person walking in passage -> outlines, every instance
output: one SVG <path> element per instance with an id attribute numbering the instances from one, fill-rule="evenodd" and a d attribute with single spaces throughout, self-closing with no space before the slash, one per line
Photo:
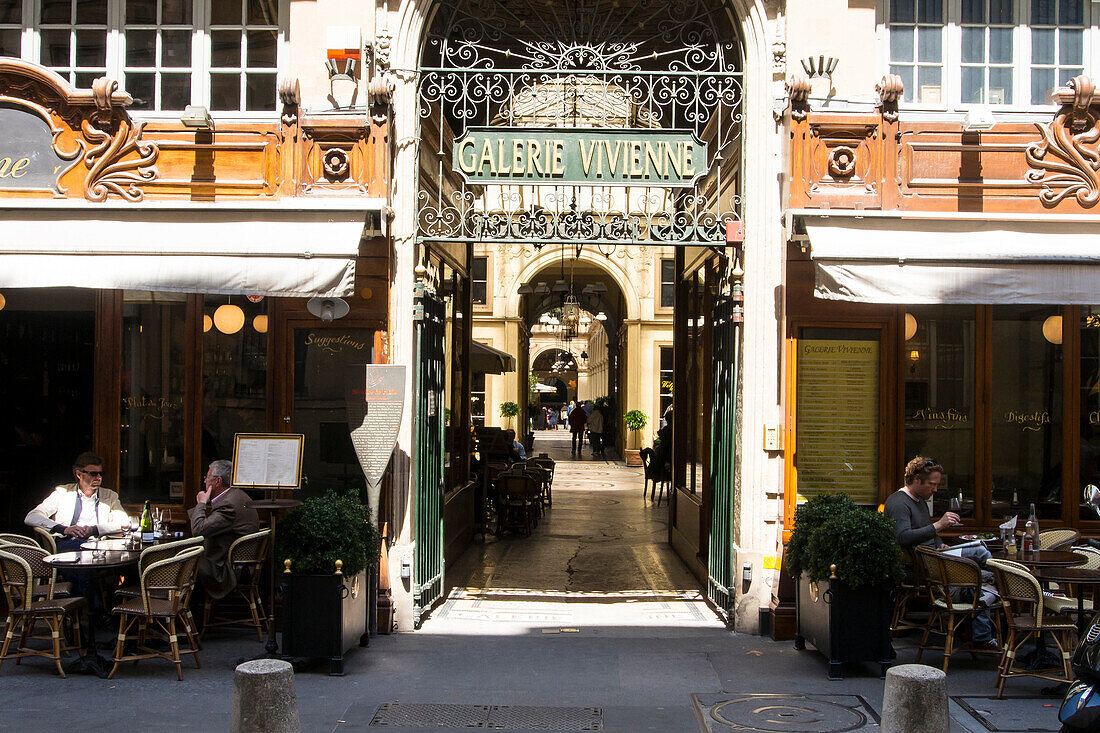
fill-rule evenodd
<path id="1" fill-rule="evenodd" d="M 568 421 L 571 434 L 571 455 L 578 455 L 583 445 L 588 417 L 587 412 L 578 405 L 572 409 L 569 415 Z"/>
<path id="2" fill-rule="evenodd" d="M 601 408 L 595 405 L 588 417 L 587 425 L 593 456 L 603 456 L 603 445 L 604 417 Z"/>

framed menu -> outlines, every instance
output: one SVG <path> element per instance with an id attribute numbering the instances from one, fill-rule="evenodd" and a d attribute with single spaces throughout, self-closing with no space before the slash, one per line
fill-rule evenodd
<path id="1" fill-rule="evenodd" d="M 240 433 L 234 437 L 232 486 L 239 488 L 274 489 L 297 489 L 300 485 L 304 438 L 302 434 Z"/>

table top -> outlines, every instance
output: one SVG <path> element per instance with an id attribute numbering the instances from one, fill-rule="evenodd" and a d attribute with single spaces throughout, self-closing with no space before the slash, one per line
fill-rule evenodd
<path id="1" fill-rule="evenodd" d="M 262 510 L 273 510 L 296 507 L 301 505 L 302 501 L 294 499 L 261 499 L 252 501 L 252 505 L 255 509 Z"/>
<path id="2" fill-rule="evenodd" d="M 1034 575 L 1041 580 L 1092 585 L 1100 585 L 1100 569 L 1090 569 L 1078 567 L 1042 567 L 1035 570 Z"/>
<path id="3" fill-rule="evenodd" d="M 1065 550 L 1041 550 L 1024 552 L 1019 550 L 1016 554 L 1007 555 L 1002 551 L 994 553 L 994 558 L 1000 558 L 1014 561 L 1032 568 L 1065 567 L 1083 564 L 1087 559 L 1083 555 Z"/>
<path id="4" fill-rule="evenodd" d="M 101 556 L 90 550 L 80 550 L 82 551 L 65 552 L 46 556 L 42 561 L 51 566 L 61 568 L 87 568 L 92 569 L 120 567 L 139 563 L 140 551 L 107 550 L 102 552 Z"/>

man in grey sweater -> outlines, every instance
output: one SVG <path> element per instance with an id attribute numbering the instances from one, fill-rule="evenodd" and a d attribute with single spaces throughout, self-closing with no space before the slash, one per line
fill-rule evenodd
<path id="1" fill-rule="evenodd" d="M 886 499 L 884 510 L 886 515 L 894 520 L 897 540 L 902 547 L 908 549 L 918 545 L 923 545 L 941 550 L 945 545 L 937 532 L 963 523 L 956 512 L 945 512 L 940 519 L 932 521 L 927 502 L 935 495 L 945 470 L 934 459 L 917 456 L 907 464 L 904 477 L 905 485 Z M 974 618 L 972 628 L 972 646 L 979 650 L 997 650 L 997 641 L 992 638 L 992 625 L 987 610 Z M 983 546 L 962 549 L 961 556 L 973 559 L 981 565 L 992 556 Z M 995 600 L 995 593 L 985 592 L 982 599 L 988 604 Z"/>

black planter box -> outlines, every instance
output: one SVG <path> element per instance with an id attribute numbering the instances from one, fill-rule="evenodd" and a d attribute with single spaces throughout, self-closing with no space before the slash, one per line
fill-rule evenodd
<path id="1" fill-rule="evenodd" d="M 282 647 L 283 656 L 293 658 L 328 658 L 330 662 L 330 675 L 339 676 L 344 674 L 344 653 L 353 647 L 365 645 L 367 637 L 368 574 L 365 570 L 356 576 L 290 574 L 285 584 Z"/>
<path id="2" fill-rule="evenodd" d="M 798 581 L 796 598 L 797 618 L 796 649 L 804 649 L 807 641 L 829 660 L 829 680 L 843 679 L 842 664 L 849 662 L 875 662 L 880 664 L 880 674 L 884 677 L 894 655 L 889 627 L 893 609 L 893 587 L 889 585 L 852 589 L 836 578 L 811 584 L 804 572 Z"/>

